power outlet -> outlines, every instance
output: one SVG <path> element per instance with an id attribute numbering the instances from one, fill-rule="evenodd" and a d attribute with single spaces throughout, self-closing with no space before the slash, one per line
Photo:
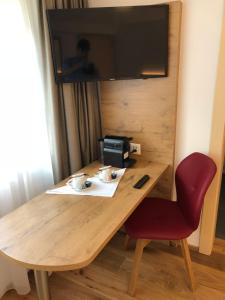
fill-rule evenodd
<path id="1" fill-rule="evenodd" d="M 130 152 L 137 155 L 141 155 L 141 144 L 130 143 Z"/>

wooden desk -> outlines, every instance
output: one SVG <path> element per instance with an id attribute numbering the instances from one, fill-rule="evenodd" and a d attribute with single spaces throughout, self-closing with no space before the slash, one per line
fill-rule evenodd
<path id="1" fill-rule="evenodd" d="M 50 299 L 48 288 L 47 271 L 57 271 L 72 270 L 84 267 L 91 263 L 94 259 L 143 199 L 153 188 L 167 168 L 167 165 L 152 162 L 140 161 L 132 168 L 127 169 L 123 177 L 113 198 L 103 197 L 45 194 L 41 194 L 17 209 L 11 213 L 0 219 L 0 254 L 26 267 L 35 271 L 36 284 L 38 295 L 40 300 L 45 300 Z M 144 174 L 148 174 L 152 177 L 140 190 L 134 189 L 133 186 Z M 100 165 L 96 162 L 81 170 L 90 175 L 95 173 Z M 65 182 L 61 182 L 58 186 L 63 184 Z"/>

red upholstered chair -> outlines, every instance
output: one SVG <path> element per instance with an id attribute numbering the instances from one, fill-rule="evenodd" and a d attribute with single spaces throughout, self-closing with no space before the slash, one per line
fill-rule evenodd
<path id="1" fill-rule="evenodd" d="M 129 294 L 134 295 L 138 275 L 139 267 L 144 247 L 152 240 L 180 240 L 188 275 L 190 279 L 192 291 L 195 287 L 195 284 L 188 245 L 186 239 L 191 233 L 197 229 L 199 223 L 201 210 L 206 192 L 216 172 L 216 166 L 212 159 L 205 155 L 200 153 L 193 153 L 184 159 L 179 165 L 176 170 L 175 179 L 177 195 L 177 202 L 156 198 L 145 198 L 142 202 L 125 223 L 125 228 L 127 233 L 126 242 L 130 239 L 137 239 L 133 268 L 128 289 Z"/>

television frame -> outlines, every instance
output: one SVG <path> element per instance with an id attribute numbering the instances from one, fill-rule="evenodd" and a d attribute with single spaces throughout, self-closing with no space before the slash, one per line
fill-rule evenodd
<path id="1" fill-rule="evenodd" d="M 103 7 L 81 8 L 76 8 L 68 9 L 70 10 L 83 10 L 108 9 L 126 8 L 145 7 L 164 7 L 166 10 L 166 15 L 165 19 L 167 26 L 166 45 L 167 43 L 164 60 L 165 64 L 165 73 L 161 75 L 162 74 L 155 74 L 147 75 L 143 74 L 142 76 L 132 76 L 124 77 L 126 76 L 112 78 L 108 77 L 108 78 L 93 79 L 87 80 L 76 80 L 70 81 L 60 80 L 59 76 L 55 75 L 57 74 L 57 67 L 55 54 L 54 47 L 54 42 L 52 30 L 50 22 L 50 17 L 49 12 L 54 11 L 58 11 L 60 12 L 65 11 L 69 11 L 66 9 L 47 9 L 46 11 L 48 27 L 49 35 L 50 38 L 51 54 L 53 64 L 55 81 L 57 84 L 60 83 L 65 83 L 88 82 L 108 81 L 123 80 L 142 79 L 157 78 L 161 78 L 168 77 L 169 61 L 169 4 L 165 3 L 164 4 L 144 5 L 131 6 L 111 7 Z"/>

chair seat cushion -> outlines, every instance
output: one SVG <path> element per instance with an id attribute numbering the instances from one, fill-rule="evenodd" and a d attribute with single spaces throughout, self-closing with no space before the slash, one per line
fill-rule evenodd
<path id="1" fill-rule="evenodd" d="M 125 224 L 126 231 L 131 238 L 140 239 L 168 240 L 178 240 L 183 239 L 189 236 L 193 231 L 193 229 L 187 223 L 177 203 L 172 201 L 158 198 L 145 198 L 142 202 L 138 207 L 128 219 Z"/>

